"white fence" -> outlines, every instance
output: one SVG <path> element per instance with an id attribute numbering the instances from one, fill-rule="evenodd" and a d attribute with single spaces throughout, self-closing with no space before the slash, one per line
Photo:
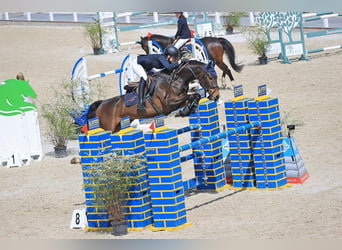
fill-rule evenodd
<path id="1" fill-rule="evenodd" d="M 0 12 L 0 20 L 13 21 L 47 21 L 51 22 L 62 21 L 62 20 L 72 22 L 88 22 L 92 20 L 98 16 L 96 12 L 45 12 L 17 12 L 13 13 L 5 12 Z M 209 17 L 213 17 L 213 21 L 216 23 L 221 24 L 221 12 L 206 12 Z M 117 17 L 123 16 L 125 20 L 121 22 L 130 23 L 131 21 L 131 15 L 128 15 L 132 12 L 120 12 L 122 13 L 117 13 Z M 248 16 L 249 22 L 248 20 L 249 25 L 254 25 L 254 19 L 255 13 L 249 11 Z M 164 15 L 166 14 L 161 14 L 157 12 L 152 12 L 149 14 L 153 15 L 154 22 L 158 22 L 160 18 L 159 17 L 160 15 Z M 189 16 L 189 12 L 183 12 L 187 18 Z M 173 14 L 172 12 L 168 14 Z"/>
<path id="2" fill-rule="evenodd" d="M 54 22 L 56 17 L 57 16 L 61 16 L 61 15 L 69 17 L 73 22 L 79 22 L 78 17 L 79 13 L 75 12 L 50 12 L 46 13 L 38 12 L 34 13 L 28 12 L 17 12 L 15 13 L 3 12 L 1 13 L 0 14 L 0 19 L 5 20 L 13 20 L 34 21 L 47 21 Z M 88 13 L 91 14 L 93 13 Z"/>

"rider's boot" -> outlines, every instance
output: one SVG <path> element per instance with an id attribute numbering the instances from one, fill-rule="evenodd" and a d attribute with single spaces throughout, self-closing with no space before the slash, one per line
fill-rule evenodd
<path id="1" fill-rule="evenodd" d="M 138 102 L 137 107 L 138 111 L 141 110 L 139 111 L 144 111 L 145 109 L 144 94 L 146 85 L 146 81 L 141 77 L 138 90 Z"/>

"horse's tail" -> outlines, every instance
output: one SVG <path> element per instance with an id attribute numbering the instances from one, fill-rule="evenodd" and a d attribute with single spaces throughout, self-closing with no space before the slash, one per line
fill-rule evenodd
<path id="1" fill-rule="evenodd" d="M 234 48 L 230 42 L 227 39 L 223 38 L 218 38 L 220 42 L 223 47 L 230 64 L 234 70 L 234 71 L 239 72 L 241 72 L 243 65 L 239 65 L 235 63 L 235 52 Z"/>
<path id="2" fill-rule="evenodd" d="M 98 107 L 99 107 L 102 102 L 102 100 L 99 100 L 91 104 L 88 110 L 87 116 L 87 120 L 94 118 L 95 118 L 96 114 L 96 111 Z"/>

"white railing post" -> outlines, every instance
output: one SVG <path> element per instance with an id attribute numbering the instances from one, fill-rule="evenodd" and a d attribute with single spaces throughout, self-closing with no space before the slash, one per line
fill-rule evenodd
<path id="1" fill-rule="evenodd" d="M 323 20 L 323 24 L 324 28 L 329 28 L 329 22 L 328 18 L 324 19 Z"/>
<path id="2" fill-rule="evenodd" d="M 158 16 L 158 12 L 153 12 L 153 16 L 154 22 L 156 22 L 157 23 L 159 19 Z"/>
<path id="3" fill-rule="evenodd" d="M 5 12 L 5 20 L 9 20 L 9 13 L 7 12 Z"/>
<path id="4" fill-rule="evenodd" d="M 78 17 L 77 12 L 73 12 L 73 20 L 74 22 L 78 22 Z"/>
<path id="5" fill-rule="evenodd" d="M 49 12 L 49 21 L 54 21 L 53 12 Z"/>
<path id="6" fill-rule="evenodd" d="M 255 21 L 254 14 L 253 12 L 249 12 L 249 21 L 251 26 L 254 26 L 255 25 Z"/>
<path id="7" fill-rule="evenodd" d="M 130 16 L 128 15 L 125 16 L 126 22 L 126 23 L 130 23 Z"/>
<path id="8" fill-rule="evenodd" d="M 30 12 L 26 12 L 27 21 L 31 21 L 31 13 Z"/>
<path id="9" fill-rule="evenodd" d="M 219 12 L 215 12 L 215 23 L 221 24 L 220 13 Z"/>

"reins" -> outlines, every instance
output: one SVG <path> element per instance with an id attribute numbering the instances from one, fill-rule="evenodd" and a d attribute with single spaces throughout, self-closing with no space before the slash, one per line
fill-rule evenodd
<path id="1" fill-rule="evenodd" d="M 180 82 L 179 82 L 176 80 L 175 80 L 179 73 L 184 70 L 185 67 L 189 65 L 189 61 L 185 63 L 180 65 L 180 67 L 172 71 L 169 84 L 168 83 L 168 88 L 164 97 L 164 99 L 167 99 L 171 91 L 170 91 L 174 83 L 184 84 Z M 158 113 L 161 115 L 163 113 L 155 104 L 152 99 L 151 96 L 147 96 L 144 98 L 149 101 L 152 106 L 156 111 Z M 193 70 L 191 67 L 188 67 L 191 73 L 194 77 L 195 79 L 200 80 L 202 79 L 199 79 L 205 76 L 199 76 L 200 74 L 197 75 Z"/>
<path id="2" fill-rule="evenodd" d="M 170 81 L 168 89 L 164 98 L 166 99 L 167 98 L 173 83 L 177 83 L 177 81 L 173 79 L 175 79 L 175 75 L 176 77 L 179 73 L 180 72 L 184 69 L 187 64 L 188 66 L 188 62 L 186 63 L 183 64 L 183 66 L 182 64 L 180 68 L 177 68 L 177 70 L 173 70 L 172 72 Z"/>

